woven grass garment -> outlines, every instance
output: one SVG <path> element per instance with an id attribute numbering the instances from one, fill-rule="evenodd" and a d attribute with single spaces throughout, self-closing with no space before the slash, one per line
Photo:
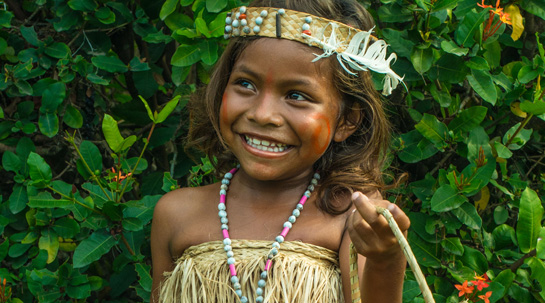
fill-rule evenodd
<path id="1" fill-rule="evenodd" d="M 289 302 L 304 303 L 344 303 L 337 253 L 323 247 L 296 241 L 282 243 L 279 253 L 273 260 L 273 265 L 264 290 L 264 302 L 271 303 Z M 240 302 L 231 286 L 229 270 L 222 241 L 214 241 L 200 244 L 186 249 L 183 254 L 176 262 L 176 266 L 172 272 L 165 273 L 165 279 L 161 285 L 160 302 L 173 303 L 232 303 Z M 243 292 L 248 298 L 250 302 L 255 302 L 255 293 L 260 274 L 264 267 L 267 254 L 271 246 L 271 241 L 247 240 L 233 240 L 232 245 L 236 260 L 237 274 L 240 280 Z"/>

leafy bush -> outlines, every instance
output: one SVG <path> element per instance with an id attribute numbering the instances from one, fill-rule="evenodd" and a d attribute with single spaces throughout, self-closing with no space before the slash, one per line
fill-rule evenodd
<path id="1" fill-rule="evenodd" d="M 210 164 L 205 158 L 197 164 L 192 160 L 201 156 L 185 154 L 181 140 L 187 128 L 186 101 L 195 88 L 208 82 L 209 72 L 225 45 L 222 37 L 225 11 L 243 3 L 235 0 L 183 0 L 149 1 L 62 0 L 8 1 L 0 4 L 0 54 L 1 64 L 0 149 L 2 156 L 0 211 L 0 261 L 1 302 L 61 302 L 148 302 L 151 284 L 149 234 L 152 209 L 161 195 L 175 188 L 209 182 Z M 387 103 L 396 128 L 387 171 L 390 175 L 409 172 L 405 185 L 392 190 L 389 198 L 402 206 L 413 222 L 408 238 L 438 302 L 460 302 L 463 298 L 494 302 L 545 302 L 545 248 L 539 240 L 545 236 L 542 225 L 543 149 L 545 52 L 544 48 L 545 6 L 542 0 L 525 0 L 514 3 L 478 3 L 473 0 L 401 1 L 363 2 L 378 21 L 378 35 L 384 38 L 399 57 L 394 69 L 404 77 L 407 90 L 398 89 Z M 405 281 L 404 302 L 424 302 L 410 270 Z M 471 289 L 479 280 L 486 273 L 487 289 Z"/>

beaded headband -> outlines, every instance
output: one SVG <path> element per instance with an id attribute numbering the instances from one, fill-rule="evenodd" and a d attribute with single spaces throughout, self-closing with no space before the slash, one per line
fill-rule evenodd
<path id="1" fill-rule="evenodd" d="M 370 70 L 385 75 L 382 91 L 383 95 L 389 95 L 392 91 L 403 79 L 390 68 L 390 63 L 397 58 L 395 53 L 390 54 L 387 59 L 387 45 L 385 41 L 378 39 L 371 35 L 372 30 L 368 31 L 359 30 L 339 22 L 292 10 L 267 7 L 242 7 L 234 9 L 227 14 L 224 37 L 257 36 L 287 39 L 300 42 L 323 50 L 323 54 L 317 54 L 313 62 L 325 57 L 335 54 L 342 68 L 350 74 L 356 75 L 355 71 L 365 71 Z"/>

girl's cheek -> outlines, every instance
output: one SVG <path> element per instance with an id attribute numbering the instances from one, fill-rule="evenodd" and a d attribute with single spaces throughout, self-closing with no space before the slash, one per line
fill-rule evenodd
<path id="1" fill-rule="evenodd" d="M 227 92 L 224 92 L 220 109 L 220 124 L 224 123 L 228 121 L 228 107 L 227 105 L 228 101 L 228 97 Z"/>
<path id="2" fill-rule="evenodd" d="M 320 154 L 324 153 L 328 146 L 331 140 L 331 124 L 329 119 L 325 115 L 321 114 L 315 114 L 311 116 L 317 123 L 309 128 L 312 132 L 311 138 L 312 146 L 312 151 L 316 154 Z"/>

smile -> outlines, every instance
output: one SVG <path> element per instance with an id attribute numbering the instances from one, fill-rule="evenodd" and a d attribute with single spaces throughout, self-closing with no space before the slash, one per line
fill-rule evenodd
<path id="1" fill-rule="evenodd" d="M 261 140 L 256 138 L 252 138 L 246 135 L 244 135 L 245 140 L 247 144 L 254 148 L 265 151 L 272 152 L 282 152 L 289 148 L 290 147 L 286 144 L 278 143 L 273 143 L 266 140 Z"/>

